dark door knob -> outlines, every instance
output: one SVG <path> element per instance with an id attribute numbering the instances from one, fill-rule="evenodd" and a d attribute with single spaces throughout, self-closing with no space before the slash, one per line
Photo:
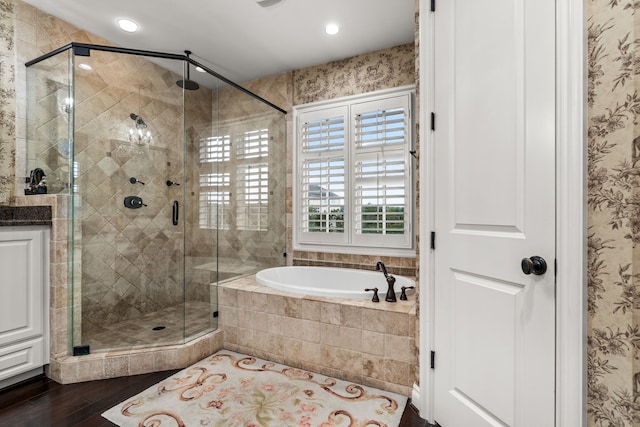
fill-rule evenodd
<path id="1" fill-rule="evenodd" d="M 538 275 L 542 275 L 546 272 L 547 268 L 547 263 L 542 257 L 538 256 L 533 256 L 529 258 L 523 258 L 521 262 L 521 266 L 523 273 L 527 275 L 531 274 Z"/>

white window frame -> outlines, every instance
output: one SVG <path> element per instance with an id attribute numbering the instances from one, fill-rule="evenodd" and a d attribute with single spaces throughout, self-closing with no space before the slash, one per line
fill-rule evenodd
<path id="1" fill-rule="evenodd" d="M 296 106 L 293 109 L 294 115 L 293 214 L 293 246 L 294 250 L 392 256 L 415 257 L 415 179 L 415 161 L 411 154 L 413 150 L 415 129 L 413 110 L 415 91 L 415 86 L 402 87 Z M 302 151 L 302 137 L 301 132 L 305 123 L 334 117 L 344 115 L 345 137 L 344 150 L 332 150 L 330 155 L 344 156 L 345 175 L 344 180 L 344 233 L 331 233 L 305 232 L 303 225 L 303 190 L 302 163 L 312 157 L 312 153 Z M 362 159 L 369 155 L 374 154 L 376 150 L 384 154 L 385 150 L 394 151 L 395 157 L 403 159 L 405 171 L 404 177 L 405 195 L 405 233 L 400 235 L 384 234 L 364 234 L 356 233 L 355 217 L 356 207 L 356 158 Z M 406 125 L 406 138 L 399 151 L 391 147 L 379 149 L 356 148 L 355 139 L 356 114 L 373 111 L 377 108 L 390 109 L 395 107 L 405 108 L 407 112 Z M 325 159 L 328 153 L 324 152 L 319 155 Z"/>

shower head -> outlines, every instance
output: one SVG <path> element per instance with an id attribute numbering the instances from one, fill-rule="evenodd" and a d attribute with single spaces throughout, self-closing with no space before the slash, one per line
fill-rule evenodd
<path id="1" fill-rule="evenodd" d="M 147 128 L 147 126 L 141 116 L 134 114 L 136 113 L 131 113 L 130 116 L 131 119 L 134 120 L 134 121 L 136 125 L 136 129 L 142 129 Z"/>
<path id="2" fill-rule="evenodd" d="M 192 80 L 186 79 L 188 80 L 178 80 L 176 83 L 178 86 L 187 90 L 198 90 L 200 85 L 196 82 Z"/>
<path id="3" fill-rule="evenodd" d="M 189 62 L 187 61 L 186 79 L 180 80 L 179 80 L 175 83 L 181 88 L 188 90 L 198 90 L 200 85 L 196 82 L 192 80 L 190 80 L 190 66 Z M 191 53 L 191 51 L 185 49 L 185 53 L 188 60 Z"/>

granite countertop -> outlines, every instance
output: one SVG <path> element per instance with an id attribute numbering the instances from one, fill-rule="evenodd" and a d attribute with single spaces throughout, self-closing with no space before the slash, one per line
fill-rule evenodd
<path id="1" fill-rule="evenodd" d="M 0 226 L 18 226 L 41 225 L 52 225 L 52 213 L 51 206 L 0 206 Z"/>

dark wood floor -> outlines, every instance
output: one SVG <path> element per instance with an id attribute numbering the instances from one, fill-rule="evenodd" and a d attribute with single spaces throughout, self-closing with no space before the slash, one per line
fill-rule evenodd
<path id="1" fill-rule="evenodd" d="M 178 371 L 165 371 L 155 373 L 74 384 L 61 385 L 45 377 L 38 377 L 0 391 L 0 427 L 16 427 L 20 426 L 37 427 L 65 427 L 78 426 L 97 427 L 114 426 L 114 424 L 101 417 L 101 413 L 120 402 L 142 391 Z M 405 410 L 399 427 L 427 427 L 426 421 L 420 418 L 415 408 L 409 404 Z"/>

